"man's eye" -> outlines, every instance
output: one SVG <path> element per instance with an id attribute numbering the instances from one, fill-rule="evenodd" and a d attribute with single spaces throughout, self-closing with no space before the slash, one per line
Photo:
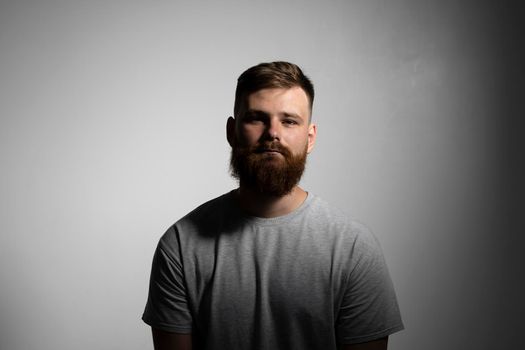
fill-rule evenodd
<path id="1" fill-rule="evenodd" d="M 282 122 L 285 124 L 290 125 L 295 125 L 298 123 L 294 120 L 290 119 L 286 119 Z"/>
<path id="2" fill-rule="evenodd" d="M 256 115 L 246 115 L 243 119 L 244 122 L 249 123 L 254 123 L 262 121 L 260 120 L 262 119 L 258 116 Z"/>

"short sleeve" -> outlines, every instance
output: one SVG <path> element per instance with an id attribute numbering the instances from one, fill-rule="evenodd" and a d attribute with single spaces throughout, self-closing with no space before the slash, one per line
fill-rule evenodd
<path id="1" fill-rule="evenodd" d="M 359 224 L 355 226 L 357 232 L 354 244 L 352 248 L 349 266 L 350 267 L 344 287 L 345 288 L 337 320 L 336 328 L 337 340 L 340 344 L 349 344 L 367 342 L 385 337 L 404 328 L 401 318 L 395 293 L 382 251 L 377 240 L 365 226 Z"/>
<path id="2" fill-rule="evenodd" d="M 154 328 L 170 332 L 187 334 L 192 332 L 192 318 L 188 306 L 183 269 L 181 262 L 179 247 L 175 231 L 175 227 L 171 227 L 160 240 L 154 255 L 151 272 L 148 298 L 144 313 L 142 317 L 143 321 Z"/>

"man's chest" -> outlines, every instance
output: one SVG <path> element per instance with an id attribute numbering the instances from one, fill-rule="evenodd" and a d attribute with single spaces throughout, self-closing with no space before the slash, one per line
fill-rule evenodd
<path id="1" fill-rule="evenodd" d="M 206 321 L 220 316 L 221 320 L 244 320 L 249 323 L 257 317 L 264 322 L 278 317 L 282 320 L 299 318 L 303 319 L 318 320 L 323 323 L 332 322 L 343 278 L 342 267 L 336 260 L 330 245 L 319 243 L 319 239 L 306 235 L 290 237 L 264 235 L 256 231 L 255 234 L 234 237 L 224 236 L 201 245 L 190 254 L 185 254 L 184 265 L 185 277 L 190 304 L 196 317 Z"/>

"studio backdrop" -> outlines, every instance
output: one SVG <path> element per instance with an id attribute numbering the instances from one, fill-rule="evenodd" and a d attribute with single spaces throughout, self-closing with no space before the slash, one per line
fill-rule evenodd
<path id="1" fill-rule="evenodd" d="M 381 243 L 393 280 L 406 329 L 390 337 L 390 350 L 485 349 L 512 349 L 523 306 L 518 288 L 517 245 L 509 224 L 509 154 L 505 139 L 511 126 L 506 101 L 509 91 L 507 75 L 512 67 L 512 31 L 508 31 L 512 9 L 492 1 L 376 1 L 95 1 L 0 1 L 0 346 L 1 350 L 116 349 L 152 349 L 150 329 L 140 319 L 146 301 L 152 254 L 161 234 L 184 214 L 204 202 L 236 187 L 228 171 L 229 146 L 226 141 L 226 120 L 232 113 L 236 79 L 244 69 L 261 62 L 284 60 L 298 64 L 313 81 L 316 91 L 312 120 L 318 125 L 317 145 L 308 160 L 302 186 L 370 226 Z"/>

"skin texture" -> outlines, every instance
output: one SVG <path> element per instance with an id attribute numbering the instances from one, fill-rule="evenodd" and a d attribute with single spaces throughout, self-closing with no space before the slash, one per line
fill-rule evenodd
<path id="1" fill-rule="evenodd" d="M 227 138 L 229 143 L 233 148 L 237 145 L 249 146 L 271 141 L 277 141 L 293 153 L 298 154 L 306 149 L 307 154 L 312 151 L 316 140 L 317 128 L 315 124 L 311 123 L 311 112 L 308 98 L 304 90 L 298 87 L 287 89 L 266 89 L 260 90 L 248 96 L 246 105 L 235 118 L 230 117 L 227 122 Z M 297 185 L 289 194 L 281 197 L 273 197 L 251 191 L 247 188 L 238 188 L 237 196 L 242 208 L 253 215 L 261 217 L 275 217 L 287 214 L 299 207 L 306 198 L 308 194 Z M 153 329 L 154 346 L 156 350 L 192 350 L 192 335 L 171 333 Z M 387 336 L 385 338 L 365 343 L 349 345 L 340 345 L 338 350 L 387 350 Z M 282 161 L 282 153 L 268 152 L 268 160 L 277 162 Z"/>

